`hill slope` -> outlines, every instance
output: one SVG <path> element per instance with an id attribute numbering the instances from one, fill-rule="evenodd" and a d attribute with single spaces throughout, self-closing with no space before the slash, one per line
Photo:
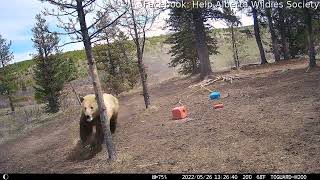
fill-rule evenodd
<path id="1" fill-rule="evenodd" d="M 177 75 L 177 70 L 173 68 L 169 68 L 168 64 L 170 61 L 170 54 L 168 54 L 170 49 L 170 45 L 163 43 L 169 35 L 162 35 L 153 37 L 147 39 L 145 47 L 144 62 L 149 68 L 148 71 L 150 79 L 151 78 L 150 82 L 156 82 L 164 80 Z M 211 31 L 213 36 L 217 38 L 219 49 L 218 48 L 219 54 L 210 56 L 211 63 L 214 71 L 219 71 L 223 70 L 230 69 L 234 64 L 232 57 L 231 44 L 227 37 L 229 36 L 227 30 L 228 29 L 215 29 Z M 239 34 L 242 40 L 243 47 L 242 47 L 240 55 L 240 61 L 241 65 L 250 64 L 259 62 L 258 50 L 255 43 L 251 26 L 246 27 L 237 28 L 240 30 L 246 29 L 251 31 L 251 36 L 243 37 L 246 34 Z M 79 69 L 80 75 L 82 77 L 86 75 L 87 69 L 87 65 L 84 50 L 76 50 L 72 51 L 66 52 L 62 54 L 64 57 L 73 59 L 76 63 Z M 34 64 L 34 60 L 26 60 L 28 61 L 19 62 L 14 64 L 16 70 L 28 83 L 30 85 L 32 78 L 31 74 L 32 72 L 32 67 Z M 267 37 L 267 33 L 264 33 L 263 38 L 265 42 L 269 42 L 269 38 Z M 268 59 L 272 59 L 271 54 L 267 53 Z M 267 52 L 269 48 L 266 46 L 265 48 Z M 262 32 L 266 31 L 266 29 L 263 29 Z"/>

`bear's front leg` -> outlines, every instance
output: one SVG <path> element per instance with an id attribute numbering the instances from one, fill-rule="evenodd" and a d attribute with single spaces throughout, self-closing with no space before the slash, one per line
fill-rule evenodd
<path id="1" fill-rule="evenodd" d="M 96 135 L 96 125 L 93 125 L 92 128 L 92 132 L 88 138 L 87 137 L 87 142 L 89 142 L 85 144 L 91 144 L 92 145 L 96 144 L 96 140 L 97 141 L 95 137 Z"/>
<path id="2" fill-rule="evenodd" d="M 84 114 L 81 114 L 80 123 L 80 139 L 82 144 L 85 145 L 86 142 L 88 142 L 88 138 L 91 136 L 92 132 L 92 123 L 90 123 L 86 122 L 86 118 L 85 118 Z"/>
<path id="3" fill-rule="evenodd" d="M 92 127 L 92 132 L 90 136 L 88 138 L 86 143 L 88 147 L 92 153 L 96 153 L 100 151 L 102 147 L 100 141 L 99 143 L 99 139 L 97 137 L 97 127 L 98 126 L 94 125 Z"/>

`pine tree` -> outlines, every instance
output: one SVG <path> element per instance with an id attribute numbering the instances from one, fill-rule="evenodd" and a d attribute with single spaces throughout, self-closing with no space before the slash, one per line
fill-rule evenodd
<path id="1" fill-rule="evenodd" d="M 105 89 L 112 93 L 117 94 L 130 89 L 134 87 L 134 86 L 138 81 L 139 77 L 139 73 L 137 63 L 134 59 L 134 48 L 132 42 L 128 41 L 128 37 L 125 36 L 123 32 L 120 32 L 114 35 L 112 39 L 112 43 L 98 45 L 94 47 L 94 52 L 95 58 L 98 64 L 98 67 L 101 75 L 102 84 Z"/>
<path id="2" fill-rule="evenodd" d="M 249 5 L 251 8 L 251 12 L 253 19 L 254 33 L 257 45 L 259 50 L 260 56 L 260 58 L 261 64 L 265 64 L 268 63 L 266 59 L 265 52 L 262 42 L 260 30 L 260 28 L 259 23 L 260 25 L 259 18 L 259 9 L 253 4 L 258 2 L 260 1 L 254 0 L 249 0 Z"/>
<path id="3" fill-rule="evenodd" d="M 197 51 L 195 35 L 192 26 L 193 26 L 192 15 L 186 9 L 182 8 L 172 8 L 170 13 L 170 17 L 167 22 L 171 28 L 175 33 L 170 36 L 165 42 L 168 44 L 172 44 L 171 50 L 169 52 L 173 58 L 169 64 L 170 67 L 175 67 L 180 66 L 179 73 L 184 74 L 195 74 L 200 73 L 200 63 Z M 215 39 L 210 36 L 210 31 L 206 26 L 206 39 L 209 52 L 209 55 L 218 53 L 217 50 L 217 43 Z"/>
<path id="4" fill-rule="evenodd" d="M 225 39 L 230 42 L 232 51 L 235 68 L 237 68 L 237 70 L 240 66 L 239 53 L 239 49 L 238 47 L 242 45 L 239 43 L 238 26 L 242 24 L 241 23 L 239 19 L 235 14 L 234 10 L 230 8 L 225 8 L 224 11 L 225 15 L 229 17 L 225 19 L 226 25 L 228 26 L 227 33 L 228 33 Z"/>
<path id="5" fill-rule="evenodd" d="M 0 33 L 0 81 L 0 94 L 7 96 L 9 100 L 9 104 L 11 109 L 11 111 L 15 111 L 15 107 L 14 107 L 12 94 L 17 90 L 16 82 L 17 78 L 17 76 L 14 72 L 10 66 L 6 65 L 13 59 L 13 55 L 11 51 L 10 52 L 11 40 L 8 44 L 6 41 L 8 41 L 2 37 Z"/>
<path id="6" fill-rule="evenodd" d="M 64 75 L 64 78 L 65 82 L 69 82 L 77 79 L 78 77 L 78 69 L 75 63 L 75 60 L 71 58 L 66 58 L 62 57 L 60 58 L 64 60 L 62 62 L 61 60 L 61 65 L 62 71 Z"/>
<path id="7" fill-rule="evenodd" d="M 18 79 L 17 75 L 13 70 L 12 65 L 10 65 L 3 68 L 1 68 L 0 71 L 0 93 L 8 98 L 11 111 L 13 112 L 15 111 L 15 107 L 13 101 L 14 100 L 13 95 L 17 90 L 18 88 L 17 83 L 16 83 Z"/>
<path id="8" fill-rule="evenodd" d="M 35 96 L 38 101 L 46 104 L 45 109 L 47 112 L 54 113 L 59 111 L 60 106 L 59 102 L 60 92 L 64 85 L 66 78 L 64 70 L 64 64 L 59 53 L 58 46 L 59 40 L 57 35 L 49 32 L 48 26 L 45 19 L 44 20 L 39 13 L 36 17 L 36 23 L 33 29 L 32 27 L 33 36 L 32 40 L 34 44 L 34 46 L 38 51 L 34 58 L 36 62 L 34 70 L 34 77 L 36 85 L 34 86 L 35 90 Z"/>
<path id="9" fill-rule="evenodd" d="M 0 67 L 4 68 L 7 64 L 8 63 L 13 59 L 13 55 L 12 52 L 10 52 L 11 41 L 7 42 L 9 43 L 6 42 L 7 40 L 3 38 L 1 34 L 0 35 L 0 64 L 1 62 Z"/>

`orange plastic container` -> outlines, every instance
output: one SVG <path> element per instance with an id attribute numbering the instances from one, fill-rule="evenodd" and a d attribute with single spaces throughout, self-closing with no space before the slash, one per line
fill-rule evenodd
<path id="1" fill-rule="evenodd" d="M 223 108 L 225 106 L 222 104 L 217 104 L 215 105 L 214 106 L 215 109 Z"/>
<path id="2" fill-rule="evenodd" d="M 180 107 L 176 107 L 172 109 L 172 117 L 173 115 L 172 119 L 183 119 L 187 117 L 187 111 L 185 106 L 178 106 Z"/>

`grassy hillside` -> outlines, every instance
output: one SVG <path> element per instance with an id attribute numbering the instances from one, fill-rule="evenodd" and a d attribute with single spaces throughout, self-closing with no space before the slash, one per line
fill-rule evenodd
<path id="1" fill-rule="evenodd" d="M 150 82 L 159 82 L 178 75 L 177 73 L 177 69 L 167 67 L 171 57 L 168 53 L 170 49 L 170 45 L 163 43 L 168 37 L 170 35 L 162 35 L 160 36 L 152 37 L 147 39 L 145 49 L 144 59 L 144 63 L 148 66 L 148 71 L 150 79 L 151 78 Z M 215 36 L 218 42 L 219 50 L 218 48 L 219 54 L 213 55 L 210 56 L 211 64 L 214 71 L 221 71 L 229 69 L 234 65 L 230 41 L 228 38 L 230 36 L 227 29 L 213 29 L 211 35 Z M 259 63 L 259 55 L 255 40 L 253 34 L 253 28 L 250 26 L 246 27 L 242 27 L 238 29 L 239 31 L 248 30 L 251 34 L 251 36 L 247 36 L 247 35 L 243 33 L 239 33 L 239 37 L 238 37 L 241 41 L 241 47 L 239 44 L 239 56 L 241 65 Z M 76 50 L 63 53 L 63 57 L 73 59 L 76 63 L 80 73 L 80 77 L 85 77 L 87 74 L 87 64 L 85 58 L 85 54 L 84 50 Z M 16 70 L 24 79 L 28 85 L 32 85 L 32 67 L 34 63 L 33 59 L 12 64 L 15 66 Z M 267 35 L 266 30 L 262 30 L 262 36 L 265 43 L 264 47 L 266 51 L 267 59 L 271 59 L 272 57 L 268 45 L 265 45 L 270 41 Z"/>

